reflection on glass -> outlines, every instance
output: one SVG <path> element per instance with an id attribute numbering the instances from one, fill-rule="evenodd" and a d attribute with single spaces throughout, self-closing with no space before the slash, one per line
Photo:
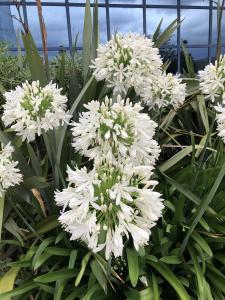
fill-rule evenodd
<path id="1" fill-rule="evenodd" d="M 218 30 L 217 25 L 217 11 L 215 11 L 217 10 L 213 11 L 213 23 L 212 28 L 213 26 L 212 33 L 212 43 L 215 44 L 217 43 L 217 35 L 218 37 L 217 30 Z M 222 38 L 222 42 L 224 45 L 225 41 L 225 33 L 224 29 L 225 23 L 225 16 L 223 12 L 222 21 L 222 32 L 221 30 Z"/>
<path id="2" fill-rule="evenodd" d="M 148 35 L 152 36 L 154 33 L 161 19 L 163 19 L 162 26 L 161 24 L 161 29 L 162 31 L 173 21 L 177 18 L 177 10 L 173 9 L 163 9 L 155 8 L 157 9 L 149 8 L 146 11 L 147 32 Z M 174 45 L 176 44 L 176 32 L 174 32 L 167 44 Z"/>
<path id="3" fill-rule="evenodd" d="M 204 44 L 208 44 L 209 21 L 209 12 L 208 10 L 190 9 L 186 9 L 181 11 L 181 14 L 183 21 L 181 24 L 181 39 L 186 41 L 189 45 L 191 44 L 200 45 Z"/>
<path id="4" fill-rule="evenodd" d="M 113 33 L 118 32 L 124 33 L 129 32 L 143 33 L 143 10 L 139 8 L 110 8 L 110 22 L 111 34 L 115 34 Z"/>
<path id="5" fill-rule="evenodd" d="M 10 6 L 2 5 L 4 6 L 0 6 L 0 41 L 4 41 L 8 43 L 10 47 L 16 47 L 17 45 L 17 41 L 16 36 L 18 31 L 22 29 L 20 22 L 16 19 L 18 19 L 18 14 L 17 10 L 14 6 Z M 23 16 L 22 12 L 21 10 L 21 15 Z"/>
<path id="6" fill-rule="evenodd" d="M 190 55 L 193 61 L 195 73 L 196 72 L 199 70 L 202 70 L 208 63 L 208 48 L 188 48 L 189 55 Z M 185 62 L 183 53 L 181 51 L 181 69 L 182 71 L 184 67 L 185 69 Z"/>
<path id="7" fill-rule="evenodd" d="M 53 47 L 68 46 L 68 34 L 66 18 L 66 14 L 65 7 L 53 7 L 43 6 L 42 8 L 44 21 L 46 26 L 47 32 L 47 43 L 48 47 Z M 42 46 L 41 34 L 37 9 L 35 6 L 28 6 L 27 9 L 28 17 L 28 21 L 30 29 L 36 43 L 39 47 Z"/>
<path id="8" fill-rule="evenodd" d="M 209 4 L 210 0 L 181 0 L 181 5 L 185 5 L 198 6 L 209 6 L 210 2 Z"/>

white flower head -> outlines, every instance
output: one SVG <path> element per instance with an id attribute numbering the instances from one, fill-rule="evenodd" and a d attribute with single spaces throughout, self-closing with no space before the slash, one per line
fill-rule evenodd
<path id="1" fill-rule="evenodd" d="M 129 88 L 133 87 L 137 94 L 144 79 L 153 76 L 155 76 L 161 72 L 162 61 L 160 57 L 158 48 L 154 47 L 152 40 L 140 34 L 129 33 L 127 34 L 115 34 L 106 44 L 98 46 L 97 52 L 98 54 L 91 67 L 94 71 L 94 75 L 97 81 L 105 80 L 107 82 L 107 86 L 113 88 L 114 93 L 126 93 Z"/>
<path id="2" fill-rule="evenodd" d="M 89 248 L 96 252 L 105 248 L 105 256 L 107 260 L 112 254 L 116 257 L 123 255 L 124 237 L 128 238 L 132 238 L 135 249 L 138 250 L 140 246 L 148 245 L 151 229 L 156 223 L 161 216 L 163 207 L 161 195 L 153 190 L 156 183 L 148 179 L 146 175 L 152 176 L 152 168 L 145 166 L 136 167 L 134 171 L 131 167 L 123 166 L 118 166 L 107 164 L 103 164 L 94 167 L 89 173 L 86 168 L 73 170 L 68 169 L 69 186 L 61 192 L 57 191 L 55 194 L 55 200 L 58 205 L 63 207 L 59 220 L 66 231 L 70 232 L 72 240 L 81 240 L 86 243 Z M 149 183 L 147 187 L 146 184 L 147 179 Z"/>
<path id="3" fill-rule="evenodd" d="M 6 191 L 9 187 L 16 185 L 22 182 L 22 175 L 20 174 L 20 170 L 17 168 L 18 162 L 13 160 L 12 158 L 12 154 L 14 150 L 14 149 L 9 142 L 6 146 L 1 145 L 0 158 L 0 196 L 2 196 Z"/>
<path id="4" fill-rule="evenodd" d="M 153 165 L 158 157 L 160 150 L 158 144 L 154 139 L 155 129 L 157 125 L 154 121 L 151 120 L 147 114 L 141 112 L 142 106 L 138 103 L 132 104 L 129 99 L 123 100 L 119 95 L 117 98 L 117 102 L 113 103 L 111 99 L 105 98 L 104 102 L 92 101 L 85 105 L 87 112 L 83 112 L 80 116 L 79 122 L 74 122 L 72 127 L 73 141 L 73 145 L 75 149 L 85 156 L 95 160 L 96 163 L 100 163 L 104 160 L 115 163 L 125 162 L 123 160 L 130 160 L 134 165 L 148 164 Z"/>
<path id="5" fill-rule="evenodd" d="M 186 94 L 186 84 L 182 83 L 182 79 L 170 73 L 166 74 L 167 73 L 163 73 L 155 79 L 149 79 L 143 84 L 143 88 L 141 93 L 141 97 L 143 101 L 150 109 L 155 108 L 160 108 L 170 106 L 177 110 L 184 102 Z"/>
<path id="6" fill-rule="evenodd" d="M 221 55 L 219 60 L 215 62 L 215 64 L 210 63 L 210 64 L 206 66 L 204 70 L 200 71 L 199 70 L 199 74 L 200 88 L 203 94 L 213 102 L 214 102 L 220 98 L 224 93 L 225 89 L 225 56 Z"/>
<path id="7" fill-rule="evenodd" d="M 16 89 L 5 93 L 6 102 L 3 106 L 4 111 L 2 119 L 6 127 L 9 126 L 15 131 L 17 135 L 21 136 L 23 141 L 26 140 L 29 142 L 34 140 L 36 135 L 41 135 L 43 131 L 46 132 L 51 129 L 58 127 L 65 122 L 69 122 L 70 116 L 66 111 L 67 97 L 61 94 L 61 89 L 57 88 L 56 84 L 50 83 L 42 88 L 40 85 L 39 81 L 34 81 L 30 84 L 27 82 L 23 83 L 22 86 L 17 86 Z"/>

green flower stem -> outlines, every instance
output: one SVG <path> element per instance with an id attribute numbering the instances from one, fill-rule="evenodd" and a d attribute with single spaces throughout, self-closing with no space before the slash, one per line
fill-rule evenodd
<path id="1" fill-rule="evenodd" d="M 4 206 L 5 198 L 5 194 L 4 192 L 0 198 L 0 241 L 1 243 L 1 238 L 2 228 L 3 220 Z"/>

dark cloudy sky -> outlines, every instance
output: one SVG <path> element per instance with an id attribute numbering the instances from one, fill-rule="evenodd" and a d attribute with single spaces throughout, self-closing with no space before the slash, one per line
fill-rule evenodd
<path id="1" fill-rule="evenodd" d="M 197 5 L 207 6 L 210 0 L 181 0 L 181 5 L 193 5 L 192 9 L 182 9 L 181 15 L 184 20 L 181 26 L 181 38 L 188 41 L 188 45 L 199 45 L 199 49 L 190 49 L 193 54 L 196 58 L 204 58 L 207 54 L 207 50 L 202 47 L 208 43 L 209 21 L 209 11 L 206 9 L 197 9 L 193 7 Z M 63 45 L 68 46 L 68 40 L 66 14 L 65 7 L 49 7 L 43 6 L 43 12 L 48 34 L 48 46 L 58 46 Z M 115 31 L 122 32 L 132 31 L 142 33 L 143 31 L 143 16 L 141 8 L 110 8 L 110 18 L 111 34 Z M 147 8 L 147 33 L 151 35 L 154 31 L 162 17 L 163 19 L 163 29 L 178 16 L 175 8 Z M 84 8 L 78 7 L 70 7 L 71 28 L 74 36 L 79 33 L 78 46 L 82 46 L 82 34 L 83 26 Z M 31 31 L 38 45 L 41 46 L 41 38 L 36 6 L 27 6 L 28 20 Z M 99 8 L 100 34 L 101 42 L 106 41 L 106 17 L 105 8 Z M 168 4 L 176 5 L 177 0 L 147 0 L 147 4 Z M 119 3 L 140 4 L 143 0 L 109 0 L 110 3 Z M 213 14 L 213 43 L 216 43 L 216 9 Z M 171 44 L 176 44 L 176 32 L 171 39 Z M 16 13 L 15 9 L 11 6 L 12 15 Z M 18 22 L 14 21 L 14 26 L 18 28 Z M 62 0 L 54 0 L 56 2 L 65 2 Z M 78 0 L 70 0 L 70 2 L 78 2 Z M 83 0 L 79 0 L 79 2 L 86 2 Z M 100 0 L 99 3 L 104 2 L 104 0 Z M 223 22 L 225 26 L 225 15 Z M 47 0 L 50 2 L 53 0 Z"/>

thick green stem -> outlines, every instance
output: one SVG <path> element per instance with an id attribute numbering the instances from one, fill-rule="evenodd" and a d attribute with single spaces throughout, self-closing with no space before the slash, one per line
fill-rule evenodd
<path id="1" fill-rule="evenodd" d="M 1 241 L 1 237 L 2 229 L 4 210 L 5 195 L 3 192 L 2 195 L 0 197 L 0 243 Z"/>

